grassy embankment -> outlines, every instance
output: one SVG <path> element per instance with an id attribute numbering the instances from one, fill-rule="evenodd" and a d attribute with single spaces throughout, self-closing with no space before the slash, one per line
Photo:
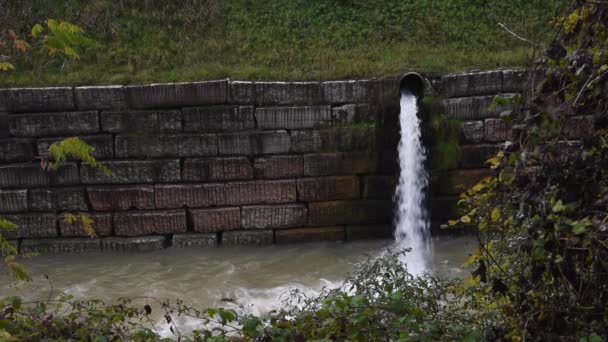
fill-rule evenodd
<path id="1" fill-rule="evenodd" d="M 0 0 L 0 29 L 4 35 L 8 27 L 26 33 L 36 23 L 48 18 L 63 19 L 80 25 L 100 44 L 85 51 L 79 63 L 48 62 L 35 54 L 19 60 L 16 72 L 0 75 L 0 86 L 31 85 L 94 84 L 181 81 L 223 78 L 254 80 L 298 80 L 379 77 L 398 74 L 408 70 L 438 73 L 521 66 L 530 60 L 531 45 L 515 38 L 497 26 L 503 22 L 519 34 L 535 41 L 545 41 L 552 34 L 549 21 L 569 1 L 561 0 L 380 0 L 376 1 L 360 0 L 307 1 L 301 0 L 182 0 L 40 0 L 22 1 Z M 0 48 L 0 54 L 11 54 L 10 48 Z"/>

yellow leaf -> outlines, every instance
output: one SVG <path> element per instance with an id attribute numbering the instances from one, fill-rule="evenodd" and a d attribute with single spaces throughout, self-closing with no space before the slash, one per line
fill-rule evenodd
<path id="1" fill-rule="evenodd" d="M 448 224 L 449 226 L 453 226 L 457 224 L 458 224 L 458 220 L 448 220 Z"/>
<path id="2" fill-rule="evenodd" d="M 25 52 L 31 48 L 31 47 L 26 41 L 18 39 L 15 39 L 14 42 L 14 47 L 18 50 L 22 52 Z"/>
<path id="3" fill-rule="evenodd" d="M 501 218 L 501 209 L 498 207 L 494 207 L 491 213 L 491 218 L 494 223 L 498 222 Z"/>
<path id="4" fill-rule="evenodd" d="M 471 218 L 469 216 L 465 215 L 461 217 L 460 220 L 461 222 L 465 223 L 469 223 L 471 222 Z"/>
<path id="5" fill-rule="evenodd" d="M 14 65 L 8 62 L 0 62 L 0 70 L 5 71 L 14 70 Z"/>

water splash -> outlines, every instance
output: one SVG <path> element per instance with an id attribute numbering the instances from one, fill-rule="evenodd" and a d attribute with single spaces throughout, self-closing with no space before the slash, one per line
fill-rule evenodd
<path id="1" fill-rule="evenodd" d="M 425 170 L 424 165 L 426 158 L 426 152 L 421 140 L 421 121 L 417 115 L 418 109 L 416 96 L 407 92 L 402 92 L 400 102 L 401 109 L 399 118 L 401 131 L 401 136 L 398 148 L 398 154 L 400 169 L 399 181 L 396 189 L 395 196 L 397 207 L 395 218 L 395 238 L 399 248 L 412 248 L 411 252 L 406 254 L 403 261 L 407 263 L 409 272 L 416 276 L 421 275 L 426 272 L 432 252 L 429 237 L 429 222 L 424 203 L 425 190 L 428 185 L 428 176 Z"/>

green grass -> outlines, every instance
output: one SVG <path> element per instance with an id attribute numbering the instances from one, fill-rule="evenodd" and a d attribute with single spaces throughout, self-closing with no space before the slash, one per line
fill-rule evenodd
<path id="1" fill-rule="evenodd" d="M 78 63 L 47 62 L 44 56 L 33 55 L 18 61 L 16 72 L 0 75 L 0 86 L 29 85 L 96 84 L 184 81 L 225 78 L 248 80 L 303 80 L 336 79 L 391 76 L 410 70 L 440 73 L 523 66 L 530 60 L 532 51 L 529 45 L 516 39 L 498 27 L 497 22 L 505 23 L 521 35 L 540 42 L 546 41 L 552 34 L 549 21 L 566 7 L 567 0 L 376 0 L 326 0 L 322 1 L 294 0 L 154 0 L 40 0 L 22 1 L 0 0 L 0 7 L 7 8 L 6 15 L 0 18 L 0 27 L 26 32 L 36 23 L 48 18 L 63 19 L 80 25 L 100 44 L 82 53 Z M 0 49 L 0 54 L 12 54 L 6 47 Z"/>

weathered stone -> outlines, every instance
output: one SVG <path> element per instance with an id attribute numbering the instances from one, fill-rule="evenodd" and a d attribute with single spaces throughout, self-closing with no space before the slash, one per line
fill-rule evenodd
<path id="1" fill-rule="evenodd" d="M 324 102 L 332 104 L 353 103 L 360 103 L 369 102 L 373 94 L 373 84 L 371 81 L 363 80 L 350 80 L 348 81 L 335 81 L 323 82 L 321 86 L 323 94 L 323 98 Z"/>
<path id="2" fill-rule="evenodd" d="M 459 120 L 470 120 L 490 118 L 497 118 L 503 112 L 514 109 L 514 104 L 510 103 L 505 105 L 496 105 L 493 109 L 489 109 L 497 96 L 508 100 L 514 98 L 518 94 L 500 94 L 502 95 L 490 96 L 479 96 L 455 98 L 443 100 L 441 103 L 442 108 L 449 116 Z"/>
<path id="3" fill-rule="evenodd" d="M 461 137 L 463 142 L 468 143 L 478 143 L 482 141 L 484 137 L 484 122 L 480 120 L 474 121 L 468 121 L 462 122 L 461 127 Z"/>
<path id="4" fill-rule="evenodd" d="M 87 211 L 87 206 L 85 201 L 84 190 L 81 188 L 50 188 L 46 189 L 33 189 L 29 190 L 28 201 L 30 211 L 49 211 L 64 210 Z"/>
<path id="5" fill-rule="evenodd" d="M 180 185 L 155 185 L 155 205 L 157 209 L 169 209 L 187 207 L 193 208 L 200 207 L 206 207 L 221 206 L 226 204 L 226 195 L 224 191 L 224 184 L 184 184 Z"/>
<path id="6" fill-rule="evenodd" d="M 343 199 L 359 199 L 360 191 L 359 181 L 357 176 L 331 176 L 333 177 L 311 178 L 306 178 L 298 179 L 297 182 L 298 200 L 307 202 L 316 201 L 325 201 Z"/>
<path id="7" fill-rule="evenodd" d="M 484 135 L 484 140 L 490 142 L 500 142 L 512 139 L 511 129 L 511 125 L 507 123 L 500 119 L 486 119 L 484 123 L 485 130 Z"/>
<path id="8" fill-rule="evenodd" d="M 193 182 L 217 181 L 226 180 L 245 180 L 253 178 L 253 169 L 249 160 L 245 157 L 224 157 L 226 158 L 185 159 L 182 175 L 182 181 Z"/>
<path id="9" fill-rule="evenodd" d="M 81 110 L 96 110 L 119 109 L 127 107 L 126 99 L 123 85 L 111 85 L 109 86 L 91 86 L 75 87 L 74 91 L 76 107 Z"/>
<path id="10" fill-rule="evenodd" d="M 0 188 L 25 188 L 55 185 L 70 185 L 79 184 L 78 166 L 74 163 L 65 163 L 58 171 L 44 171 L 39 164 L 15 165 L 7 165 L 0 168 Z"/>
<path id="11" fill-rule="evenodd" d="M 61 253 L 82 253 L 97 252 L 101 251 L 101 240 L 92 238 L 57 238 L 53 239 L 26 239 L 21 242 L 20 251 L 22 253 L 30 253 L 34 252 L 46 254 Z"/>
<path id="12" fill-rule="evenodd" d="M 115 146 L 116 157 L 120 158 L 139 157 L 180 157 L 203 156 L 214 156 L 218 154 L 217 137 L 211 134 L 182 134 L 160 135 L 153 134 L 149 135 L 116 135 Z"/>
<path id="13" fill-rule="evenodd" d="M 458 197 L 454 196 L 447 196 L 443 197 L 432 197 L 429 201 L 429 213 L 432 220 L 439 220 L 443 221 L 460 218 L 463 214 L 457 205 Z"/>
<path id="14" fill-rule="evenodd" d="M 367 127 L 363 126 L 359 127 L 344 127 L 328 128 L 320 130 L 321 140 L 320 150 L 324 152 L 337 152 L 360 151 L 371 151 L 375 150 L 376 144 L 376 131 L 374 127 Z"/>
<path id="15" fill-rule="evenodd" d="M 2 234 L 6 239 L 29 238 L 40 238 L 55 237 L 58 235 L 57 228 L 57 215 L 50 213 L 29 213 L 27 214 L 21 214 L 3 215 L 3 218 L 17 225 L 17 229 L 13 230 L 3 230 Z"/>
<path id="16" fill-rule="evenodd" d="M 27 190 L 4 190 L 0 189 L 0 213 L 9 213 L 22 212 L 27 211 Z"/>
<path id="17" fill-rule="evenodd" d="M 91 187 L 86 188 L 89 202 L 94 210 L 104 211 L 115 210 L 146 209 L 155 209 L 155 202 L 154 186 L 136 185 L 138 186 L 113 186 Z"/>
<path id="18" fill-rule="evenodd" d="M 105 132 L 116 133 L 129 133 L 133 134 L 150 133 L 157 133 L 161 132 L 165 133 L 178 132 L 182 131 L 182 112 L 178 110 L 163 110 L 131 111 L 104 111 L 100 113 L 101 130 Z"/>
<path id="19" fill-rule="evenodd" d="M 449 97 L 480 95 L 493 94 L 501 92 L 503 88 L 503 76 L 501 71 L 490 71 L 488 72 L 484 72 L 464 74 L 449 75 L 443 76 L 442 81 L 443 90 L 442 95 Z"/>
<path id="20" fill-rule="evenodd" d="M 7 111 L 6 113 L 2 107 L 1 101 L 0 104 L 0 138 L 9 137 L 10 137 L 9 120 L 9 116 L 8 112 Z"/>
<path id="21" fill-rule="evenodd" d="M 390 222 L 392 218 L 393 206 L 392 201 L 368 200 L 359 200 L 357 201 L 343 201 L 319 202 L 309 203 L 309 212 L 311 225 L 316 226 L 328 226 L 348 224 L 380 224 Z"/>
<path id="22" fill-rule="evenodd" d="M 208 209 L 194 209 L 190 210 L 191 217 L 194 231 L 202 233 L 212 233 L 231 230 L 235 230 L 241 228 L 241 211 L 239 207 L 230 208 Z"/>
<path id="23" fill-rule="evenodd" d="M 313 154 L 304 156 L 304 176 L 340 175 L 372 173 L 377 169 L 377 163 L 376 156 L 372 154 L 362 153 L 327 153 L 323 154 Z"/>
<path id="24" fill-rule="evenodd" d="M 94 111 L 88 111 L 84 112 L 72 112 L 40 113 L 16 114 L 9 116 L 10 133 L 15 136 L 34 137 L 51 136 L 74 135 L 96 133 L 99 131 L 98 113 Z"/>
<path id="25" fill-rule="evenodd" d="M 357 240 L 384 239 L 391 239 L 393 236 L 393 228 L 389 225 L 354 225 L 350 226 L 346 226 L 346 240 L 350 241 Z"/>
<path id="26" fill-rule="evenodd" d="M 171 182 L 176 182 L 180 180 L 180 164 L 179 160 L 142 160 L 140 161 L 112 161 L 100 162 L 100 164 L 108 168 L 113 174 L 111 175 L 106 174 L 101 170 L 86 165 L 82 165 L 81 170 L 81 179 L 84 184 L 113 184 L 146 183 Z"/>
<path id="27" fill-rule="evenodd" d="M 459 167 L 467 169 L 472 168 L 482 168 L 488 166 L 486 163 L 487 160 L 495 155 L 500 150 L 500 146 L 492 144 L 481 144 L 477 145 L 467 145 L 461 146 L 461 150 L 459 163 Z"/>
<path id="28" fill-rule="evenodd" d="M 74 102 L 73 89 L 70 87 L 50 87 L 48 88 L 16 88 L 0 89 L 0 99 L 4 98 L 6 102 L 5 104 L 6 108 L 9 112 L 51 111 L 73 110 L 75 107 Z"/>
<path id="29" fill-rule="evenodd" d="M 273 243 L 273 235 L 274 235 L 272 230 L 244 230 L 239 231 L 231 231 L 222 233 L 222 240 L 221 244 L 225 246 L 254 245 L 267 245 Z"/>
<path id="30" fill-rule="evenodd" d="M 255 82 L 256 96 L 256 103 L 259 105 L 313 105 L 321 103 L 321 88 L 319 83 L 315 82 Z"/>
<path id="31" fill-rule="evenodd" d="M 591 115 L 585 116 L 580 116 L 569 118 L 562 129 L 562 134 L 565 135 L 567 139 L 578 139 L 585 140 L 593 137 L 594 133 L 595 117 Z"/>
<path id="32" fill-rule="evenodd" d="M 395 193 L 396 186 L 397 182 L 397 178 L 393 176 L 382 176 L 375 175 L 371 176 L 365 176 L 363 179 L 364 188 L 363 189 L 363 198 L 378 199 L 383 199 L 388 200 L 392 199 Z"/>
<path id="33" fill-rule="evenodd" d="M 527 73 L 522 70 L 504 70 L 503 72 L 502 92 L 520 92 L 524 90 L 526 86 L 527 80 Z"/>
<path id="34" fill-rule="evenodd" d="M 89 212 L 85 214 L 93 220 L 92 227 L 95 232 L 96 236 L 103 237 L 112 235 L 113 229 L 113 219 L 111 213 L 95 213 Z M 84 228 L 81 220 L 72 223 L 60 218 L 59 223 L 61 235 L 63 237 L 89 237 L 89 235 Z"/>
<path id="35" fill-rule="evenodd" d="M 98 135 L 83 136 L 77 137 L 95 149 L 91 152 L 91 156 L 99 160 L 114 158 L 114 147 L 112 135 L 108 134 L 104 134 Z M 51 144 L 63 140 L 60 138 L 45 138 L 37 140 L 37 150 L 40 157 L 51 160 L 52 156 L 49 150 Z"/>
<path id="36" fill-rule="evenodd" d="M 301 177 L 303 174 L 303 156 L 270 156 L 272 157 L 257 158 L 254 162 L 255 178 L 262 179 L 271 179 L 292 178 Z"/>
<path id="37" fill-rule="evenodd" d="M 256 104 L 256 95 L 255 84 L 254 82 L 238 81 L 232 81 L 230 84 L 230 97 L 229 102 L 235 104 Z"/>
<path id="38" fill-rule="evenodd" d="M 333 107 L 332 112 L 332 122 L 334 125 L 337 124 L 345 125 L 346 124 L 365 123 L 369 123 L 373 122 L 374 118 L 371 112 L 370 106 L 367 104 L 345 104 L 345 105 Z"/>
<path id="39" fill-rule="evenodd" d="M 231 205 L 267 204 L 296 202 L 296 182 L 293 180 L 276 180 L 274 181 L 258 181 L 242 182 L 226 183 L 225 188 L 226 204 Z"/>
<path id="40" fill-rule="evenodd" d="M 344 227 L 308 227 L 306 228 L 284 229 L 279 229 L 275 230 L 275 235 L 276 243 L 280 244 L 285 243 L 319 242 L 322 241 L 345 241 L 345 234 Z"/>
<path id="41" fill-rule="evenodd" d="M 162 211 L 140 211 L 120 212 L 114 213 L 114 231 L 117 236 L 139 236 L 157 234 L 185 233 L 187 229 L 186 218 L 186 214 L 184 210 L 164 210 Z"/>
<path id="42" fill-rule="evenodd" d="M 212 132 L 235 131 L 249 130 L 255 128 L 254 113 L 254 108 L 251 106 L 213 106 L 211 107 L 193 107 L 183 108 L 183 116 L 184 120 L 183 125 L 184 131 L 189 132 Z"/>
<path id="43" fill-rule="evenodd" d="M 431 177 L 431 182 L 432 192 L 438 194 L 448 194 L 455 195 L 467 190 L 473 186 L 482 179 L 491 175 L 493 171 L 488 168 L 484 169 L 454 170 L 436 174 Z"/>
<path id="44" fill-rule="evenodd" d="M 255 117 L 259 129 L 301 129 L 312 128 L 331 125 L 331 106 L 308 106 L 306 107 L 266 107 L 256 108 L 255 113 Z"/>
<path id="45" fill-rule="evenodd" d="M 278 205 L 270 206 L 266 205 L 262 206 L 248 206 L 242 207 L 241 222 L 242 228 L 247 229 L 283 228 L 290 227 L 296 227 L 306 225 L 308 212 L 306 206 L 302 204 L 288 204 L 286 205 Z"/>
<path id="46" fill-rule="evenodd" d="M 300 131 L 295 130 L 290 132 L 291 138 L 291 148 L 293 152 L 298 153 L 310 153 L 320 151 L 322 145 L 321 134 L 318 130 L 314 130 Z"/>
<path id="47" fill-rule="evenodd" d="M 228 84 L 227 80 L 217 80 L 213 81 L 184 83 L 172 83 L 143 85 L 125 86 L 128 102 L 132 108 L 160 108 L 190 106 L 207 105 L 222 104 L 226 103 L 228 95 Z"/>
<path id="48" fill-rule="evenodd" d="M 219 155 L 252 155 L 275 154 L 288 153 L 290 149 L 291 143 L 290 135 L 285 131 L 274 131 L 250 133 L 222 134 L 218 135 Z"/>
<path id="49" fill-rule="evenodd" d="M 177 248 L 202 248 L 215 247 L 218 243 L 217 238 L 217 234 L 175 234 L 172 238 L 172 247 Z"/>
<path id="50" fill-rule="evenodd" d="M 113 237 L 109 237 L 101 240 L 102 250 L 107 251 L 113 251 L 128 252 L 132 251 L 143 252 L 149 252 L 163 249 L 167 244 L 166 238 L 163 236 L 148 236 L 144 237 L 125 238 Z"/>
<path id="51" fill-rule="evenodd" d="M 0 139 L 0 163 L 20 162 L 29 161 L 33 159 L 34 155 L 34 145 L 32 140 L 28 139 L 18 139 L 14 138 L 12 139 Z"/>

